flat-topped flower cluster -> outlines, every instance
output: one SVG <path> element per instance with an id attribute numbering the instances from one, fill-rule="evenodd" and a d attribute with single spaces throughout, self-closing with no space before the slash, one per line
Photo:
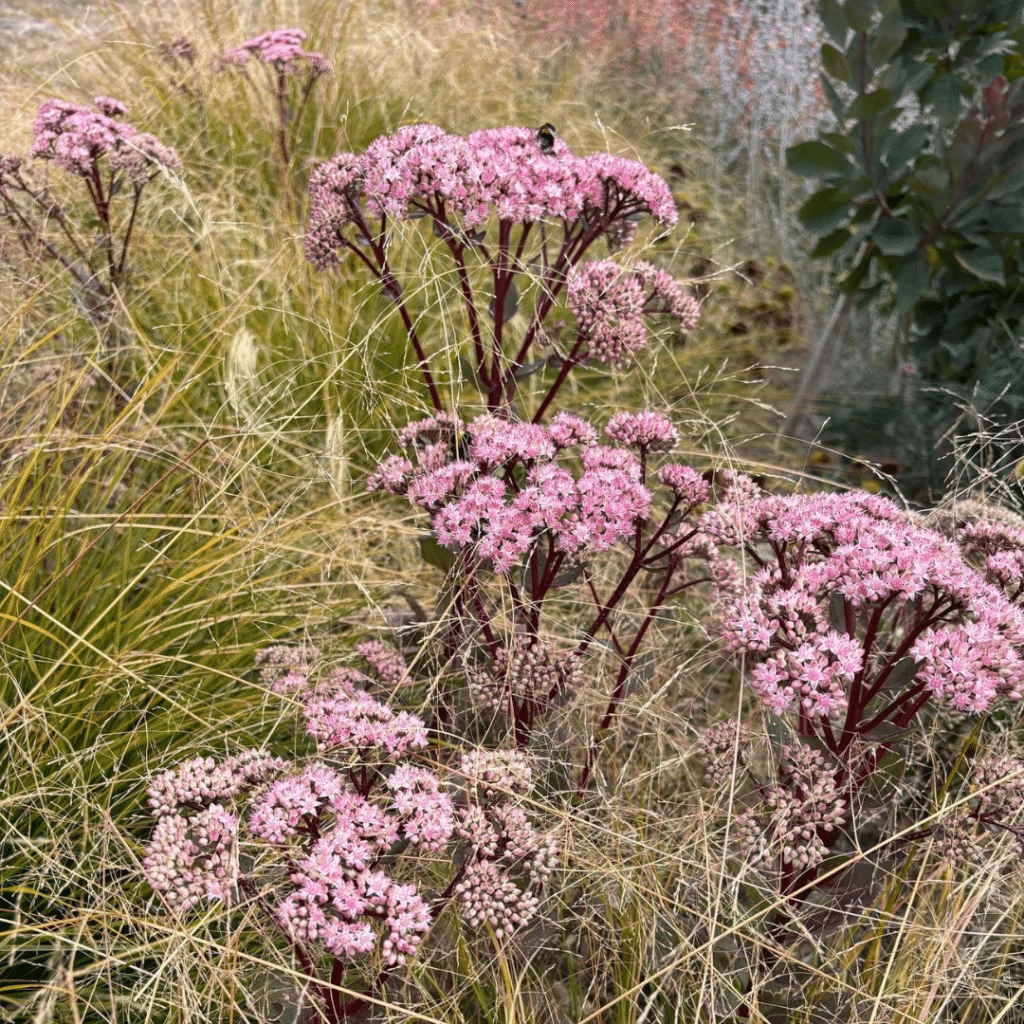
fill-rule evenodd
<path id="1" fill-rule="evenodd" d="M 332 65 L 322 54 L 303 50 L 302 44 L 306 38 L 306 33 L 299 29 L 280 28 L 266 32 L 224 52 L 218 60 L 221 68 L 233 65 L 242 66 L 254 59 L 273 66 L 282 73 L 290 75 L 309 74 L 314 77 L 333 73 Z"/>
<path id="2" fill-rule="evenodd" d="M 968 564 L 957 545 L 937 532 L 916 525 L 891 500 L 860 493 L 802 495 L 754 498 L 748 493 L 726 501 L 703 516 L 702 528 L 718 542 L 741 547 L 758 567 L 738 591 L 723 596 L 726 639 L 731 649 L 749 651 L 758 659 L 750 681 L 768 708 L 778 715 L 794 708 L 805 718 L 826 723 L 844 719 L 857 721 L 875 699 L 888 703 L 893 721 L 931 696 L 957 711 L 975 713 L 985 710 L 998 694 L 1018 701 L 1024 692 L 1024 612 L 1007 598 L 1002 589 Z M 877 715 L 870 715 L 867 724 L 878 726 Z M 996 559 L 996 575 L 1006 560 Z"/>
<path id="3" fill-rule="evenodd" d="M 409 455 L 387 456 L 368 480 L 368 488 L 404 495 L 430 513 L 437 542 L 454 550 L 470 550 L 476 559 L 488 561 L 497 573 L 507 573 L 519 563 L 543 534 L 552 539 L 554 552 L 575 559 L 609 550 L 618 542 L 632 537 L 651 512 L 652 494 L 644 482 L 647 453 L 670 450 L 678 441 L 678 432 L 667 418 L 653 410 L 615 415 L 604 430 L 615 445 L 600 445 L 595 427 L 570 413 L 557 413 L 548 426 L 506 420 L 488 413 L 467 424 L 442 414 L 411 423 L 399 433 Z M 706 491 L 696 473 L 686 467 L 664 467 L 660 472 L 669 487 L 693 488 L 698 502 Z M 455 438 L 462 436 L 461 452 Z"/>
<path id="4" fill-rule="evenodd" d="M 438 771 L 415 763 L 412 757 L 428 745 L 425 723 L 410 712 L 395 712 L 360 686 L 371 680 L 354 668 L 333 669 L 313 677 L 318 652 L 307 646 L 293 649 L 274 647 L 257 660 L 261 680 L 273 689 L 294 695 L 301 706 L 307 732 L 316 740 L 318 757 L 295 763 L 252 750 L 219 763 L 210 757 L 193 759 L 155 777 L 149 788 L 149 806 L 157 821 L 142 865 L 151 884 L 181 913 L 211 899 L 229 904 L 259 895 L 261 907 L 273 902 L 276 925 L 308 956 L 318 945 L 342 963 L 354 963 L 378 949 L 384 968 L 396 967 L 416 952 L 448 897 L 457 898 L 471 927 L 488 923 L 503 935 L 528 922 L 538 907 L 536 891 L 553 869 L 557 851 L 551 838 L 538 832 L 521 801 L 533 789 L 530 759 L 519 751 L 464 751 L 449 788 Z M 444 851 L 453 841 L 457 847 L 445 896 L 430 902 L 410 875 L 437 873 L 437 868 L 415 858 Z M 377 642 L 361 644 L 373 674 L 406 671 L 403 658 Z M 264 893 L 268 861 L 286 865 L 290 886 L 283 896 Z M 242 870 L 241 850 L 253 869 Z"/>
<path id="5" fill-rule="evenodd" d="M 493 212 L 503 222 L 529 224 L 552 217 L 570 225 L 584 220 L 600 230 L 647 213 L 668 227 L 678 220 L 672 193 L 663 179 L 636 161 L 606 153 L 574 156 L 560 138 L 543 149 L 534 130 L 515 126 L 480 130 L 463 137 L 429 124 L 417 124 L 376 139 L 362 154 L 342 153 L 319 165 L 311 175 L 309 229 L 306 239 L 306 256 L 320 270 L 338 264 L 345 246 L 351 245 L 351 225 L 365 231 L 370 221 L 431 215 L 446 224 L 454 214 L 467 232 L 484 224 Z"/>
<path id="6" fill-rule="evenodd" d="M 53 161 L 60 168 L 88 180 L 98 173 L 100 159 L 106 157 L 110 170 L 124 172 L 133 185 L 140 187 L 153 178 L 163 169 L 180 171 L 181 163 L 177 153 L 149 134 L 140 132 L 130 124 L 119 120 L 128 111 L 124 104 L 108 97 L 99 97 L 95 100 L 96 108 L 55 99 L 44 102 L 38 109 L 34 127 L 35 140 L 31 152 L 32 156 Z"/>

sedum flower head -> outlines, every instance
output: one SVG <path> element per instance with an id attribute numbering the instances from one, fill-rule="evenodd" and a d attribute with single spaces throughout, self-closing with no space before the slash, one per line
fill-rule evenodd
<path id="1" fill-rule="evenodd" d="M 283 73 L 291 75 L 308 74 L 315 78 L 332 72 L 332 66 L 322 54 L 305 51 L 301 46 L 307 34 L 299 29 L 283 28 L 269 31 L 246 41 L 222 54 L 219 60 L 220 67 L 245 65 L 253 57 L 269 65 L 273 65 Z"/>
<path id="2" fill-rule="evenodd" d="M 533 637 L 517 636 L 510 646 L 501 646 L 487 668 L 469 667 L 467 674 L 471 694 L 480 702 L 489 706 L 495 711 L 510 714 L 516 709 L 527 709 L 530 719 L 546 711 L 556 696 L 575 687 L 581 676 L 580 656 L 576 651 L 558 652 L 548 644 Z"/>
<path id="3" fill-rule="evenodd" d="M 399 434 L 409 449 L 409 456 L 389 456 L 368 479 L 368 487 L 406 496 L 429 512 L 438 542 L 452 549 L 466 548 L 501 574 L 511 572 L 543 534 L 551 534 L 558 550 L 576 558 L 605 551 L 632 535 L 651 513 L 651 493 L 642 482 L 641 464 L 637 456 L 626 448 L 596 445 L 596 430 L 575 416 L 557 416 L 551 426 L 511 422 L 488 414 L 466 425 L 463 458 L 449 439 L 456 435 L 447 417 L 434 417 L 411 424 Z M 653 416 L 639 419 L 647 449 L 665 445 L 673 431 L 667 420 Z M 580 448 L 577 459 L 570 449 Z"/>
<path id="4" fill-rule="evenodd" d="M 778 714 L 798 707 L 807 717 L 833 720 L 845 714 L 851 685 L 857 681 L 862 693 L 887 694 L 919 685 L 953 710 L 976 713 L 986 709 L 998 694 L 1017 700 L 1024 691 L 1024 613 L 965 561 L 956 546 L 936 532 L 915 525 L 892 501 L 859 493 L 750 498 L 749 489 L 702 517 L 702 527 L 711 538 L 747 548 L 762 566 L 723 597 L 725 640 L 731 649 L 753 652 L 758 658 L 750 682 L 770 710 Z"/>
<path id="5" fill-rule="evenodd" d="M 843 825 L 847 818 L 847 801 L 837 788 L 835 774 L 827 765 L 823 754 L 807 746 L 796 745 L 784 748 L 781 778 L 778 784 L 767 789 L 761 803 L 740 815 L 736 823 L 737 834 L 752 863 L 778 861 L 800 869 L 813 868 L 827 856 L 827 847 L 822 836 Z"/>
<path id="6" fill-rule="evenodd" d="M 665 225 L 674 225 L 678 214 L 666 182 L 638 162 L 602 153 L 583 157 L 573 155 L 560 138 L 549 148 L 542 148 L 533 129 L 515 126 L 480 130 L 463 137 L 429 124 L 404 126 L 391 135 L 378 137 L 361 155 L 342 153 L 314 169 L 310 182 L 310 214 L 306 245 L 307 258 L 320 270 L 338 265 L 348 228 L 366 217 L 402 220 L 411 214 L 456 217 L 465 231 L 473 231 L 494 214 L 503 222 L 527 224 L 550 218 L 572 223 L 584 218 L 607 229 L 646 213 Z"/>
<path id="7" fill-rule="evenodd" d="M 38 109 L 34 125 L 35 139 L 31 152 L 34 157 L 51 160 L 60 168 L 80 177 L 89 178 L 98 173 L 100 159 L 106 158 L 114 171 L 123 171 L 136 188 L 155 178 L 161 169 L 180 171 L 180 159 L 174 150 L 164 145 L 151 135 L 139 132 L 131 125 L 116 119 L 128 111 L 119 101 L 104 96 L 96 99 L 96 109 L 59 100 L 46 101 Z"/>

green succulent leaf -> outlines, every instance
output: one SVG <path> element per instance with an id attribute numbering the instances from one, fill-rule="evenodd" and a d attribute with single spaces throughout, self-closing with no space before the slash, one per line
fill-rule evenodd
<path id="1" fill-rule="evenodd" d="M 456 560 L 455 553 L 440 545 L 433 535 L 427 534 L 420 537 L 419 545 L 421 557 L 425 563 L 447 573 L 454 565 Z"/>

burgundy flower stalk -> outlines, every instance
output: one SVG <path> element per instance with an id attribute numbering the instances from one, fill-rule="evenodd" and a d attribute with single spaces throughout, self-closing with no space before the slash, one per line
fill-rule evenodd
<path id="1" fill-rule="evenodd" d="M 519 754 L 481 751 L 464 753 L 458 773 L 463 781 L 458 807 L 436 771 L 415 764 L 411 758 L 428 743 L 424 723 L 411 713 L 395 711 L 356 684 L 369 681 L 354 668 L 320 670 L 313 647 L 290 649 L 278 646 L 256 657 L 261 679 L 273 689 L 296 695 L 309 734 L 317 741 L 318 756 L 294 763 L 253 750 L 222 762 L 198 757 L 153 778 L 148 803 L 157 821 L 142 864 L 147 878 L 177 914 L 213 901 L 229 906 L 249 900 L 286 936 L 304 970 L 313 978 L 322 952 L 333 958 L 329 984 L 313 984 L 328 1021 L 339 1022 L 363 1010 L 391 973 L 418 952 L 429 929 L 446 904 L 455 898 L 469 927 L 489 925 L 506 935 L 532 918 L 538 906 L 537 890 L 553 868 L 557 852 L 551 838 L 536 829 L 521 800 L 533 789 L 530 760 Z M 346 971 L 375 955 L 380 970 L 366 995 L 342 1003 L 336 988 L 346 980 Z M 405 672 L 400 657 L 374 641 L 360 645 L 364 657 L 379 678 Z M 431 899 L 415 876 L 427 879 L 450 847 L 452 864 L 448 885 Z M 275 863 L 283 869 L 289 885 L 273 884 Z"/>
<path id="2" fill-rule="evenodd" d="M 750 684 L 772 714 L 796 714 L 800 735 L 821 743 L 822 752 L 795 787 L 791 769 L 784 766 L 779 785 L 765 789 L 766 806 L 745 823 L 764 825 L 763 837 L 782 861 L 785 889 L 808 884 L 812 870 L 837 838 L 836 827 L 897 737 L 930 700 L 960 713 L 981 713 L 1000 695 L 1017 702 L 1024 691 L 1024 611 L 1005 594 L 1007 564 L 998 551 L 989 578 L 969 565 L 955 544 L 934 531 L 916 525 L 892 501 L 861 493 L 760 497 L 745 480 L 702 518 L 701 527 L 715 541 L 742 549 L 752 569 L 721 595 L 724 637 L 730 649 L 747 654 Z M 980 527 L 971 536 L 999 548 L 993 531 Z"/>
<path id="3" fill-rule="evenodd" d="M 125 279 L 128 252 L 142 191 L 160 172 L 180 172 L 181 164 L 177 152 L 118 118 L 127 112 L 122 102 L 106 97 L 98 97 L 95 108 L 58 100 L 45 101 L 38 109 L 35 121 L 35 139 L 30 155 L 48 161 L 83 181 L 100 227 L 100 246 L 103 269 L 98 268 L 92 248 L 74 227 L 73 220 L 46 188 L 36 186 L 25 176 L 22 161 L 16 156 L 0 156 L 0 206 L 27 254 L 54 258 L 69 272 L 94 306 L 97 320 L 102 319 L 102 304 Z M 118 242 L 114 212 L 115 198 L 119 191 L 131 195 L 129 211 L 121 220 L 122 236 Z M 47 228 L 55 225 L 61 236 L 60 242 L 44 237 Z"/>
<path id="4" fill-rule="evenodd" d="M 443 408 L 411 311 L 387 256 L 393 222 L 427 217 L 452 259 L 466 317 L 476 371 L 492 410 L 508 405 L 520 378 L 540 367 L 526 364 L 533 343 L 545 336 L 543 325 L 588 248 L 602 235 L 608 238 L 647 214 L 668 228 L 677 222 L 675 205 L 666 183 L 641 164 L 606 153 L 575 157 L 560 138 L 543 145 L 534 130 L 518 127 L 480 130 L 462 138 L 430 124 L 408 126 L 374 141 L 362 155 L 342 153 L 315 168 L 311 180 L 306 256 L 318 270 L 334 269 L 350 254 L 380 280 L 385 294 L 396 303 L 437 413 Z M 533 419 L 537 423 L 572 367 L 591 357 L 619 367 L 646 342 L 645 318 L 659 313 L 676 318 L 687 331 L 697 322 L 697 306 L 666 273 L 642 262 L 627 268 L 603 262 L 577 274 L 567 299 L 579 319 L 578 336 L 560 358 L 562 370 Z M 529 270 L 543 284 L 524 333 L 511 351 L 504 323 L 519 311 L 514 277 Z M 490 273 L 492 288 L 488 313 L 481 309 L 470 282 L 473 261 L 482 262 Z"/>
<path id="5" fill-rule="evenodd" d="M 278 115 L 278 143 L 284 167 L 290 167 L 292 150 L 290 127 L 300 122 L 314 85 L 319 78 L 333 73 L 333 67 L 323 54 L 304 50 L 301 45 L 306 37 L 306 33 L 298 29 L 281 28 L 264 33 L 224 52 L 218 60 L 219 69 L 245 66 L 253 59 L 267 66 L 271 74 Z M 298 102 L 291 108 L 288 98 L 288 81 L 302 79 Z"/>

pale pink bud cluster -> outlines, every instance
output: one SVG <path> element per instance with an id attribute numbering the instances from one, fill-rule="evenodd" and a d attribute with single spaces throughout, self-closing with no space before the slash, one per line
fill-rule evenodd
<path id="1" fill-rule="evenodd" d="M 827 765 L 823 753 L 803 745 L 784 747 L 781 781 L 767 790 L 760 804 L 741 814 L 736 821 L 736 832 L 752 863 L 781 860 L 782 864 L 800 869 L 812 868 L 821 863 L 829 850 L 821 837 L 844 825 L 847 818 L 847 801 L 837 788 L 835 774 Z"/>
<path id="2" fill-rule="evenodd" d="M 175 151 L 159 142 L 154 136 L 140 132 L 132 126 L 116 119 L 126 113 L 125 105 L 105 96 L 96 99 L 96 109 L 59 100 L 46 101 L 38 109 L 34 125 L 35 139 L 31 152 L 36 158 L 52 160 L 59 167 L 80 177 L 92 179 L 98 172 L 98 161 L 105 157 L 110 168 L 124 173 L 136 188 L 140 188 L 163 170 L 180 171 L 180 159 Z"/>
<path id="3" fill-rule="evenodd" d="M 355 244 L 351 225 L 382 217 L 398 220 L 425 212 L 447 224 L 456 216 L 465 232 L 481 227 L 492 213 L 506 223 L 531 223 L 551 217 L 571 224 L 585 217 L 589 223 L 607 227 L 639 214 L 649 214 L 665 224 L 674 224 L 678 216 L 667 184 L 640 163 L 606 153 L 575 157 L 558 138 L 550 149 L 542 147 L 533 128 L 513 127 L 480 130 L 463 137 L 429 124 L 400 127 L 393 135 L 377 138 L 361 156 L 345 152 L 318 166 L 311 175 L 309 229 L 306 239 L 306 257 L 320 270 L 338 265 L 344 249 Z"/>
<path id="4" fill-rule="evenodd" d="M 657 470 L 657 479 L 664 485 L 671 488 L 679 499 L 684 509 L 691 510 L 708 499 L 709 485 L 700 473 L 691 467 L 677 463 L 670 463 Z"/>
<path id="5" fill-rule="evenodd" d="M 694 297 L 685 292 L 677 280 L 666 271 L 647 261 L 635 261 L 630 268 L 646 290 L 645 311 L 650 314 L 659 313 L 667 315 L 679 321 L 680 327 L 684 333 L 692 331 L 699 321 L 700 311 L 699 305 Z"/>
<path id="6" fill-rule="evenodd" d="M 990 582 L 1000 587 L 1011 601 L 1024 604 L 1024 530 L 1007 524 L 984 520 L 965 525 L 958 533 L 956 539 L 965 555 L 972 564 L 978 564 Z"/>
<path id="7" fill-rule="evenodd" d="M 798 706 L 807 717 L 834 720 L 846 713 L 850 685 L 857 679 L 863 693 L 878 692 L 896 671 L 900 691 L 922 682 L 932 695 L 957 711 L 981 712 L 999 693 L 1017 701 L 1024 691 L 1024 613 L 966 562 L 955 545 L 934 531 L 914 525 L 896 505 L 882 497 L 855 493 L 798 495 L 726 502 L 701 518 L 702 529 L 713 539 L 742 546 L 761 565 L 734 592 L 723 595 L 724 636 L 731 649 L 750 651 L 759 657 L 750 682 L 769 708 L 777 714 Z M 885 609 L 905 608 L 903 615 L 882 617 Z M 908 674 L 902 664 L 908 656 L 916 664 Z"/>
<path id="8" fill-rule="evenodd" d="M 155 816 L 170 814 L 182 807 L 198 808 L 214 801 L 230 800 L 284 768 L 286 764 L 282 759 L 266 755 L 254 749 L 219 762 L 211 757 L 199 757 L 184 762 L 176 768 L 158 774 L 148 786 L 148 805 Z"/>
<path id="9" fill-rule="evenodd" d="M 988 755 L 977 760 L 972 767 L 972 786 L 976 793 L 976 814 L 985 820 L 1007 826 L 1017 826 L 1021 824 L 1021 816 L 1024 809 L 1024 759 L 1010 755 Z"/>
<path id="10" fill-rule="evenodd" d="M 159 817 L 143 861 L 143 869 L 154 891 L 163 893 L 173 909 L 184 911 L 203 901 L 228 901 L 232 896 L 239 875 L 233 846 L 238 820 L 220 803 L 212 803 L 188 817 L 178 814 L 166 814 Z"/>
<path id="11" fill-rule="evenodd" d="M 559 551 L 578 557 L 587 553 L 601 553 L 632 534 L 651 512 L 651 494 L 643 484 L 639 459 L 627 449 L 594 445 L 594 430 L 576 417 L 557 416 L 550 427 L 509 421 L 487 414 L 467 425 L 461 454 L 449 439 L 456 434 L 447 418 L 433 417 L 416 423 L 402 433 L 413 457 L 393 456 L 385 459 L 368 481 L 368 488 L 404 495 L 430 512 L 437 541 L 452 550 L 467 548 L 479 559 L 489 561 L 496 572 L 507 573 L 516 567 L 542 534 L 551 534 Z M 660 423 L 653 429 L 660 444 L 667 435 Z M 565 452 L 582 444 L 577 460 Z"/>
<path id="12" fill-rule="evenodd" d="M 738 769 L 743 769 L 748 765 L 751 751 L 751 736 L 749 728 L 745 725 L 728 720 L 716 724 L 704 730 L 697 740 L 697 752 L 704 764 L 708 781 L 717 787 L 725 787 Z"/>
<path id="13" fill-rule="evenodd" d="M 557 652 L 551 645 L 532 637 L 517 636 L 510 646 L 500 646 L 487 668 L 468 666 L 467 675 L 470 691 L 475 699 L 497 711 L 512 715 L 524 708 L 530 719 L 546 711 L 556 696 L 574 689 L 581 677 L 581 659 L 576 651 Z"/>
<path id="14" fill-rule="evenodd" d="M 581 334 L 588 343 L 587 356 L 621 369 L 628 363 L 630 358 L 647 345 L 647 327 L 644 317 L 653 314 L 666 314 L 678 320 L 684 332 L 692 330 L 699 318 L 699 306 L 668 273 L 642 260 L 625 267 L 611 261 L 594 261 L 576 265 L 569 274 L 566 298 L 567 306 L 575 316 Z"/>
<path id="15" fill-rule="evenodd" d="M 462 769 L 474 799 L 459 811 L 456 831 L 468 843 L 470 850 L 462 878 L 455 889 L 466 922 L 477 929 L 488 923 L 499 938 L 528 923 L 537 910 L 539 900 L 534 890 L 543 885 L 557 864 L 558 850 L 553 838 L 538 833 L 519 799 L 532 788 L 532 769 L 529 756 L 520 751 L 479 751 L 468 752 L 462 759 Z"/>
<path id="16" fill-rule="evenodd" d="M 226 805 L 285 767 L 286 762 L 252 750 L 219 763 L 212 758 L 195 758 L 157 776 L 148 788 L 148 803 L 157 823 L 143 862 L 143 869 L 154 890 L 163 893 L 172 907 L 185 910 L 204 900 L 228 900 L 238 879 L 234 842 L 238 820 Z"/>
<path id="17" fill-rule="evenodd" d="M 321 652 L 314 644 L 305 643 L 296 645 L 277 644 L 257 652 L 255 658 L 258 678 L 261 683 L 277 693 L 289 693 L 306 689 L 312 666 L 319 660 Z"/>
<path id="18" fill-rule="evenodd" d="M 293 75 L 307 74 L 314 78 L 332 73 L 333 69 L 329 61 L 320 53 L 304 51 L 301 45 L 307 36 L 303 30 L 282 28 L 266 32 L 223 53 L 219 59 L 220 67 L 245 65 L 252 58 L 256 58 L 286 74 Z"/>

